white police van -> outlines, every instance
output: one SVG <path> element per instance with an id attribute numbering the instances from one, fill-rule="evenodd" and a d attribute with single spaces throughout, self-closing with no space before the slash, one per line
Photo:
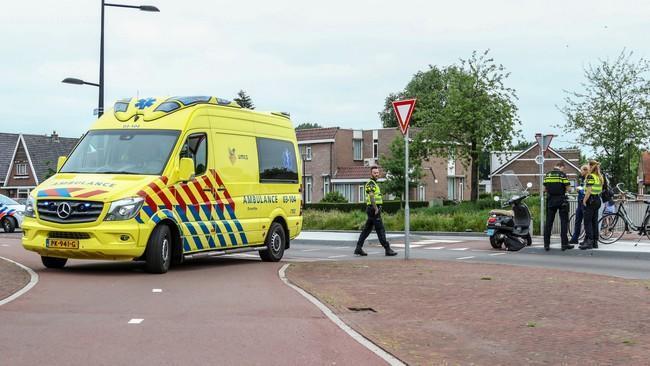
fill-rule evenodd
<path id="1" fill-rule="evenodd" d="M 10 198 L 0 194 L 0 224 L 5 232 L 10 233 L 14 232 L 16 228 L 18 228 L 22 226 L 24 212 L 25 206 L 18 203 Z"/>

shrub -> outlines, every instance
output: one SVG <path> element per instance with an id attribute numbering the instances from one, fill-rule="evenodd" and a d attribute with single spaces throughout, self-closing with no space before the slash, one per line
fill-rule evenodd
<path id="1" fill-rule="evenodd" d="M 327 193 L 323 199 L 319 202 L 326 203 L 345 203 L 349 202 L 347 200 L 340 192 L 336 191 L 332 191 L 332 192 Z"/>

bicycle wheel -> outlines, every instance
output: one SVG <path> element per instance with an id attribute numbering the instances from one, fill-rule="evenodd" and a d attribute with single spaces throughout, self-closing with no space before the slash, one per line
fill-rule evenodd
<path id="1" fill-rule="evenodd" d="M 622 216 L 618 214 L 603 215 L 599 220 L 599 242 L 605 244 L 611 244 L 619 240 L 624 234 L 626 229 L 626 225 L 624 220 Z"/>
<path id="2" fill-rule="evenodd" d="M 650 216 L 646 216 L 644 219 L 643 227 L 644 227 L 646 236 L 650 241 Z"/>
<path id="3" fill-rule="evenodd" d="M 570 216 L 569 220 L 568 229 L 568 234 L 570 240 L 573 236 L 573 234 L 575 226 L 575 221 L 576 215 L 575 213 Z M 584 225 L 581 222 L 581 228 L 579 238 L 578 236 L 578 241 L 581 242 L 585 237 Z"/>

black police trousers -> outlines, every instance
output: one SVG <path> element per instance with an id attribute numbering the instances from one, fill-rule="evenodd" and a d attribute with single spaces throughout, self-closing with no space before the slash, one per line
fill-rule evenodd
<path id="1" fill-rule="evenodd" d="M 601 206 L 601 198 L 597 195 L 591 195 L 588 200 L 586 205 L 584 209 L 584 224 L 586 237 L 585 242 L 591 245 L 596 244 L 598 240 L 599 236 L 598 216 L 599 210 Z"/>
<path id="2" fill-rule="evenodd" d="M 386 238 L 385 231 L 381 216 L 381 207 L 379 207 L 379 211 L 376 215 L 372 206 L 367 206 L 366 210 L 367 218 L 365 225 L 361 233 L 357 243 L 357 248 L 362 248 L 363 245 L 366 239 L 372 231 L 373 227 L 374 227 L 381 245 L 386 249 L 390 247 L 390 246 Z"/>
<path id="3" fill-rule="evenodd" d="M 564 195 L 558 197 L 549 195 L 547 203 L 547 213 L 544 234 L 544 246 L 549 246 L 550 242 L 551 233 L 556 213 L 559 213 L 561 228 L 561 246 L 564 247 L 568 246 L 568 237 L 569 205 Z"/>

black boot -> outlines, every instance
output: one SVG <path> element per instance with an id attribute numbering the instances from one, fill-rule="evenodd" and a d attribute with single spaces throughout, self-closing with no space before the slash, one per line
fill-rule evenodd
<path id="1" fill-rule="evenodd" d="M 573 249 L 574 249 L 574 245 L 570 244 L 566 245 L 561 247 L 562 251 Z"/>
<path id="2" fill-rule="evenodd" d="M 396 256 L 397 254 L 397 252 L 393 251 L 389 246 L 385 251 L 385 255 L 388 256 Z"/>
<path id="3" fill-rule="evenodd" d="M 363 256 L 367 256 L 367 253 L 361 248 L 363 247 L 357 246 L 354 252 L 355 255 Z"/>
<path id="4" fill-rule="evenodd" d="M 581 244 L 579 245 L 579 249 L 584 250 L 588 249 L 592 249 L 593 248 L 591 240 L 586 240 Z"/>
<path id="5" fill-rule="evenodd" d="M 594 241 L 593 245 L 592 243 L 592 248 L 595 249 L 599 248 L 598 247 L 598 242 L 596 241 Z"/>
<path id="6" fill-rule="evenodd" d="M 550 249 L 550 244 L 545 243 L 544 246 L 545 251 L 549 251 Z"/>

